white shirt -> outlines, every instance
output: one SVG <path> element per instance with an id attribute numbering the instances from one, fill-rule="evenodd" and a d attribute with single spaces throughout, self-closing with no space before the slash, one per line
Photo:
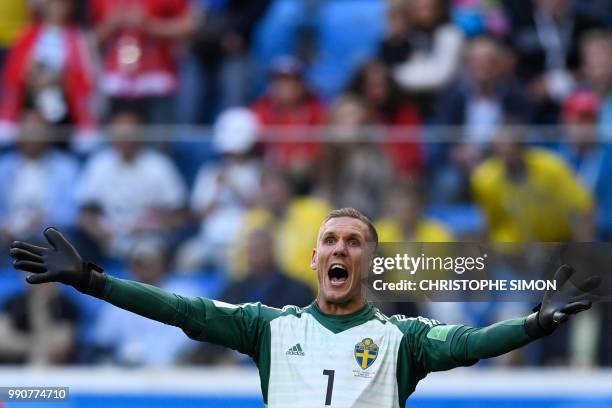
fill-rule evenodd
<path id="1" fill-rule="evenodd" d="M 34 49 L 33 59 L 43 65 L 48 69 L 57 74 L 61 73 L 66 63 L 67 53 L 67 43 L 65 39 L 65 29 L 59 27 L 47 26 L 42 31 Z"/>
<path id="2" fill-rule="evenodd" d="M 428 53 L 420 51 L 414 52 L 407 61 L 393 68 L 393 76 L 405 90 L 426 91 L 436 90 L 448 84 L 454 77 L 460 65 L 463 50 L 464 36 L 462 32 L 458 28 L 451 24 L 447 24 L 438 27 L 433 35 L 433 49 Z"/>
<path id="3" fill-rule="evenodd" d="M 34 160 L 24 159 L 21 168 L 15 174 L 16 177 L 8 185 L 11 191 L 8 195 L 8 214 L 10 214 L 9 224 L 11 229 L 15 234 L 28 229 L 32 220 L 38 215 L 46 215 L 49 198 L 48 182 L 49 178 L 47 173 L 47 169 L 42 160 Z"/>
<path id="4" fill-rule="evenodd" d="M 476 97 L 469 100 L 466 109 L 466 128 L 469 142 L 486 143 L 490 142 L 501 121 L 503 114 L 501 103 L 497 100 L 490 98 Z"/>
<path id="5" fill-rule="evenodd" d="M 78 202 L 82 205 L 91 203 L 95 203 L 101 206 L 105 215 L 105 220 L 112 229 L 119 234 L 130 232 L 139 221 L 146 215 L 149 210 L 160 209 L 172 210 L 181 208 L 184 204 L 186 199 L 186 187 L 178 171 L 169 158 L 149 148 L 143 148 L 131 162 L 125 162 L 116 150 L 109 148 L 93 156 L 86 166 L 76 192 Z"/>
<path id="6" fill-rule="evenodd" d="M 196 211 L 203 211 L 212 204 L 217 204 L 214 208 L 202 222 L 200 230 L 201 246 L 205 251 L 220 257 L 221 262 L 226 261 L 228 247 L 234 240 L 240 230 L 243 216 L 246 206 L 245 200 L 253 200 L 260 187 L 260 170 L 257 161 L 247 161 L 242 163 L 232 162 L 224 163 L 219 166 L 205 166 L 201 168 L 196 179 L 191 199 L 191 207 Z"/>

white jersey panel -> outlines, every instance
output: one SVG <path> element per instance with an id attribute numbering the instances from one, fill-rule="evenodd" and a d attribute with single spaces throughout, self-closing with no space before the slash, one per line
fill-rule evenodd
<path id="1" fill-rule="evenodd" d="M 268 408 L 291 407 L 334 407 L 338 408 L 351 407 L 399 407 L 396 371 L 398 351 L 403 334 L 394 324 L 383 322 L 376 318 L 336 334 L 321 325 L 311 314 L 303 313 L 300 317 L 292 315 L 283 316 L 271 321 L 271 361 L 268 391 Z"/>

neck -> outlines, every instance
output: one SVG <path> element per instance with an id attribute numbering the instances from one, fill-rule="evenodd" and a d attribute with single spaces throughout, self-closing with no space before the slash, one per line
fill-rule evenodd
<path id="1" fill-rule="evenodd" d="M 319 294 L 316 299 L 316 302 L 319 308 L 323 313 L 337 315 L 343 315 L 352 313 L 357 311 L 362 308 L 366 304 L 365 299 L 361 296 L 348 301 L 344 303 L 333 303 L 322 299 Z"/>
<path id="2" fill-rule="evenodd" d="M 483 81 L 485 82 L 476 83 L 475 86 L 476 91 L 479 96 L 484 97 L 488 97 L 494 94 L 494 85 L 492 81 Z"/>

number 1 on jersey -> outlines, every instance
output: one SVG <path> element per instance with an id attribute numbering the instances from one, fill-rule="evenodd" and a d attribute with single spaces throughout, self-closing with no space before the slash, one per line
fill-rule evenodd
<path id="1" fill-rule="evenodd" d="M 330 407 L 331 403 L 332 395 L 335 370 L 326 370 L 324 369 L 322 374 L 328 376 L 327 390 L 326 392 L 325 405 Z"/>

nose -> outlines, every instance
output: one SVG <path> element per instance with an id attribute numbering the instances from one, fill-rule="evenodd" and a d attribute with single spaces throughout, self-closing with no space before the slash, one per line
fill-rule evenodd
<path id="1" fill-rule="evenodd" d="M 333 255 L 337 257 L 342 257 L 346 256 L 346 244 L 344 240 L 340 239 L 339 239 L 333 249 Z"/>

